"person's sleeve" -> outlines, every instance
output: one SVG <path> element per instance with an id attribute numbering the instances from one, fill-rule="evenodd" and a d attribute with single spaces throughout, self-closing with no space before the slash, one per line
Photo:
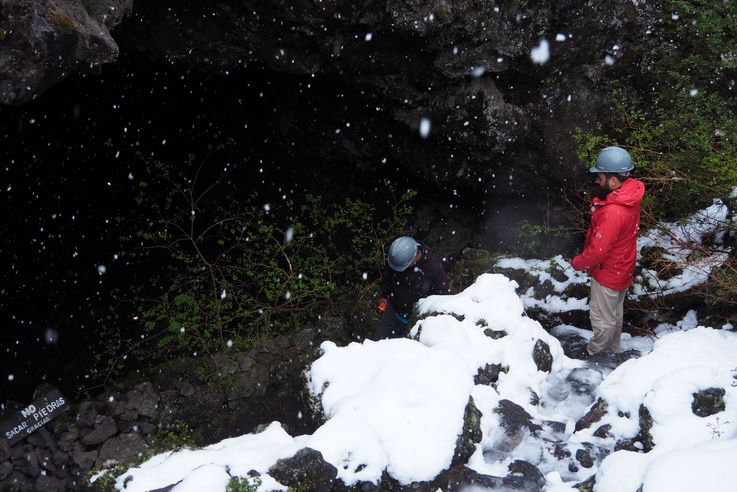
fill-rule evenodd
<path id="1" fill-rule="evenodd" d="M 605 211 L 605 215 L 594 230 L 592 230 L 588 243 L 581 254 L 573 258 L 572 263 L 573 268 L 578 271 L 588 271 L 598 266 L 609 254 L 620 230 L 622 225 L 622 218 L 621 214 L 611 211 Z"/>
<path id="2" fill-rule="evenodd" d="M 382 277 L 379 286 L 379 294 L 380 298 L 388 298 L 392 290 L 390 284 L 390 277 L 389 273 L 385 271 L 386 272 L 382 272 Z"/>

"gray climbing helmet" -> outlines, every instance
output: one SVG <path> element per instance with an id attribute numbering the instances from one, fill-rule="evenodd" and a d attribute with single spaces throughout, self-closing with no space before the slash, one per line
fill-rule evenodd
<path id="1" fill-rule="evenodd" d="M 605 173 L 626 174 L 634 169 L 634 164 L 631 156 L 627 151 L 619 147 L 611 146 L 603 149 L 599 154 L 595 165 L 588 170 L 592 173 Z"/>
<path id="2" fill-rule="evenodd" d="M 393 241 L 389 248 L 388 257 L 388 264 L 393 271 L 401 272 L 407 269 L 412 263 L 417 253 L 419 246 L 416 240 L 408 236 L 401 236 Z"/>

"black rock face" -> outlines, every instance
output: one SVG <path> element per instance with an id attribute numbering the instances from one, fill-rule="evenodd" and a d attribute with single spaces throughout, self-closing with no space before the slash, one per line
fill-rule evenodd
<path id="1" fill-rule="evenodd" d="M 278 460 L 267 472 L 281 483 L 293 487 L 318 492 L 330 492 L 337 475 L 337 469 L 325 461 L 320 452 L 310 448 L 303 448 L 290 458 Z"/>
<path id="2" fill-rule="evenodd" d="M 118 24 L 131 10 L 134 0 L 101 0 L 93 2 L 84 2 L 77 0 L 5 0 L 0 3 L 0 104 L 19 104 L 33 99 L 55 84 L 76 72 L 94 72 L 103 64 L 113 62 L 118 58 L 119 48 L 109 30 Z"/>
<path id="3" fill-rule="evenodd" d="M 376 114 L 343 132 L 339 139 L 343 152 L 337 155 L 325 144 L 337 128 L 330 118 L 321 119 L 311 131 L 312 152 L 330 160 L 346 160 L 363 166 L 376 162 L 377 151 L 367 134 L 391 141 L 391 156 L 417 178 L 474 189 L 521 187 L 560 181 L 576 172 L 571 133 L 577 127 L 592 128 L 606 111 L 608 64 L 624 58 L 641 40 L 656 8 L 624 0 L 609 2 L 436 2 L 426 3 L 402 0 L 355 2 L 251 2 L 244 4 L 225 2 L 136 2 L 107 0 L 91 13 L 74 0 L 49 2 L 27 0 L 21 3 L 47 24 L 46 37 L 39 40 L 33 23 L 11 9 L 4 12 L 14 29 L 5 42 L 13 44 L 16 59 L 42 47 L 49 57 L 25 56 L 23 74 L 9 62 L 0 83 L 6 104 L 27 101 L 70 73 L 116 60 L 119 47 L 144 53 L 156 59 L 215 74 L 232 74 L 249 66 L 287 74 L 330 77 L 340 85 L 360 88 Z M 81 41 L 101 22 L 101 40 L 81 47 Z M 342 106 L 339 92 L 325 105 Z M 51 13 L 59 10 L 68 21 L 54 20 Z M 547 56 L 531 57 L 533 49 L 547 50 Z M 77 40 L 64 44 L 50 42 L 50 38 Z M 106 30 L 119 24 L 111 37 Z M 27 82 L 32 72 L 39 81 Z M 288 102 L 294 95 L 283 93 Z"/>
<path id="4" fill-rule="evenodd" d="M 132 18 L 115 33 L 121 45 L 211 72 L 221 72 L 245 66 L 262 66 L 278 72 L 313 75 L 322 74 L 362 88 L 379 109 L 376 122 L 382 127 L 395 129 L 394 156 L 421 179 L 454 183 L 477 189 L 492 185 L 497 174 L 504 174 L 503 188 L 512 164 L 516 187 L 574 173 L 571 133 L 576 127 L 591 127 L 605 109 L 606 56 L 615 61 L 642 37 L 650 13 L 629 1 L 589 3 L 579 2 L 441 2 L 421 3 L 405 0 L 364 2 L 294 3 L 253 2 L 241 5 L 164 1 L 137 5 Z M 345 134 L 359 161 L 371 161 L 370 149 L 360 145 L 360 138 Z M 531 53 L 544 39 L 551 55 L 539 66 L 532 61 Z"/>

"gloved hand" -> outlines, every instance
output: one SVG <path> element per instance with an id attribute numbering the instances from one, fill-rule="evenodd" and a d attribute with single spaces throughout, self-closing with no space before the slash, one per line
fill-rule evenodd
<path id="1" fill-rule="evenodd" d="M 406 318 L 395 312 L 395 316 L 394 314 L 395 319 L 405 326 L 407 326 L 409 322 L 410 321 Z"/>
<path id="2" fill-rule="evenodd" d="M 384 312 L 386 309 L 388 305 L 388 301 L 387 298 L 381 298 L 377 307 L 378 310 L 382 312 Z"/>

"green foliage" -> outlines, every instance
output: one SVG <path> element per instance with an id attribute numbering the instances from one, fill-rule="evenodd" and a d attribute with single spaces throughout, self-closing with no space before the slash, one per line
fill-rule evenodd
<path id="1" fill-rule="evenodd" d="M 737 319 L 737 315 L 735 315 L 734 306 L 737 306 L 737 258 L 731 257 L 723 264 L 713 270 L 710 275 L 710 287 L 705 294 L 712 302 L 721 304 L 727 306 L 725 314 L 728 320 L 734 324 Z"/>
<path id="2" fill-rule="evenodd" d="M 116 492 L 115 485 L 116 477 L 126 472 L 130 468 L 127 465 L 119 464 L 111 467 L 97 468 L 88 471 L 82 476 L 77 484 L 80 490 L 84 491 L 107 492 Z M 93 476 L 95 479 L 92 483 Z"/>
<path id="3" fill-rule="evenodd" d="M 546 257 L 556 253 L 556 249 L 551 249 L 551 241 L 556 238 L 568 237 L 581 234 L 577 229 L 565 226 L 552 226 L 542 223 L 534 223 L 527 220 L 521 220 L 514 228 L 512 232 L 514 240 L 514 244 L 511 250 L 514 254 L 528 258 L 535 258 Z"/>
<path id="4" fill-rule="evenodd" d="M 261 484 L 262 482 L 259 478 L 237 477 L 232 477 L 229 482 L 226 489 L 226 492 L 256 492 Z"/>
<path id="5" fill-rule="evenodd" d="M 597 152 L 605 145 L 621 145 L 628 149 L 636 162 L 638 176 L 644 180 L 648 188 L 644 204 L 646 223 L 657 219 L 679 217 L 710 202 L 712 197 L 726 195 L 737 183 L 737 121 L 734 117 L 737 107 L 737 100 L 734 96 L 737 69 L 737 2 L 727 2 L 668 0 L 665 5 L 660 23 L 650 44 L 642 45 L 637 54 L 636 68 L 629 77 L 613 82 L 613 95 L 610 101 L 615 112 L 612 127 L 605 136 L 581 130 L 577 134 L 579 157 L 583 162 L 592 163 Z"/>
<path id="6" fill-rule="evenodd" d="M 533 256 L 540 251 L 542 244 L 542 236 L 546 230 L 542 224 L 535 224 L 525 220 L 521 220 L 514 229 L 513 233 L 516 239 L 516 246 L 515 250 L 519 252 L 520 255 L 526 257 Z"/>
<path id="7" fill-rule="evenodd" d="M 384 265 L 384 250 L 387 243 L 402 231 L 412 211 L 410 203 L 415 194 L 411 189 L 398 198 L 387 184 L 393 199 L 391 211 L 381 213 L 375 205 L 353 198 L 333 201 L 311 194 L 266 205 L 267 198 L 254 194 L 242 197 L 224 174 L 207 177 L 201 168 L 188 173 L 157 162 L 150 162 L 150 175 L 140 182 L 137 201 L 143 215 L 137 235 L 128 239 L 130 261 L 152 269 L 150 284 L 139 286 L 133 296 L 147 356 L 162 359 L 195 354 L 210 354 L 227 349 L 242 350 L 260 336 L 284 332 L 296 326 L 314 323 L 320 316 L 349 314 L 376 285 L 369 280 L 378 277 Z"/>
<path id="8" fill-rule="evenodd" d="M 155 454 L 156 453 L 167 451 L 176 451 L 197 446 L 192 437 L 192 431 L 185 422 L 178 420 L 168 426 L 159 426 L 148 439 L 149 443 Z"/>
<path id="9" fill-rule="evenodd" d="M 490 253 L 484 250 L 475 250 L 466 254 L 460 260 L 454 263 L 449 275 L 449 280 L 451 292 L 459 292 L 473 284 L 479 275 L 492 271 L 494 266 L 499 259 L 499 255 Z"/>

